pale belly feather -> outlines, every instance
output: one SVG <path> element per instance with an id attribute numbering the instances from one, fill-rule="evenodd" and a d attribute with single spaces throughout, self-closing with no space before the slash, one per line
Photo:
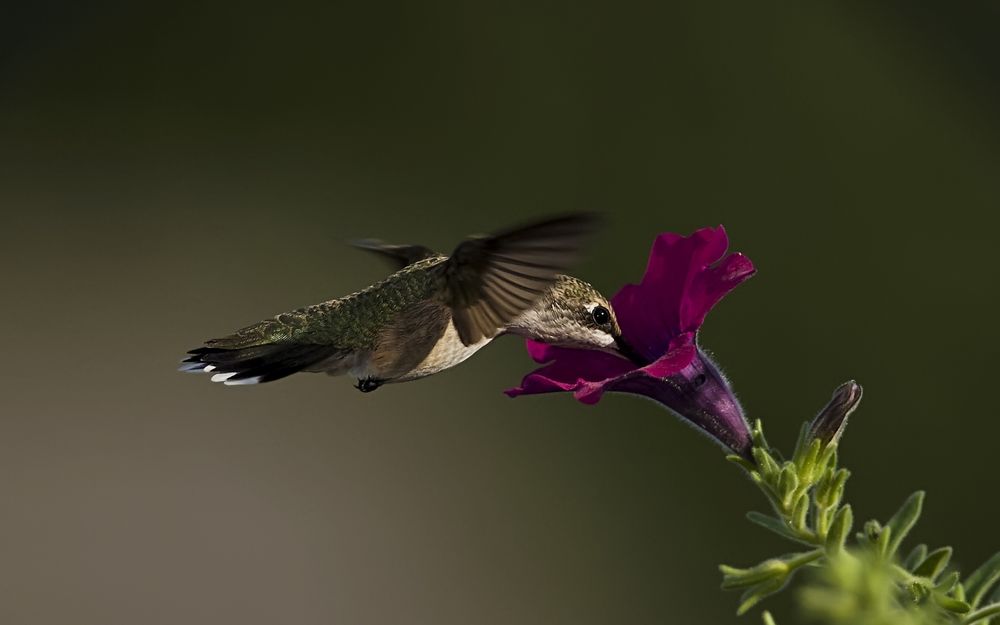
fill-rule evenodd
<path id="1" fill-rule="evenodd" d="M 491 341 L 493 337 L 485 337 L 477 343 L 467 346 L 462 343 L 452 323 L 448 323 L 446 330 L 430 352 L 419 364 L 406 374 L 392 381 L 406 381 L 428 376 L 459 364 L 471 356 Z"/>

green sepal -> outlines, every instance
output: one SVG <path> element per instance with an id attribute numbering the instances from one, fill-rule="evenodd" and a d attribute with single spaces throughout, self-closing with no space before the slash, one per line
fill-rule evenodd
<path id="1" fill-rule="evenodd" d="M 845 490 L 846 482 L 850 476 L 850 471 L 845 468 L 837 470 L 834 476 L 834 482 L 829 500 L 829 505 L 838 505 L 842 499 Z"/>
<path id="2" fill-rule="evenodd" d="M 826 507 L 830 505 L 830 500 L 834 484 L 835 476 L 834 472 L 828 468 L 823 471 L 817 481 L 813 491 L 813 497 L 818 506 Z"/>
<path id="3" fill-rule="evenodd" d="M 924 583 L 920 581 L 911 581 L 906 587 L 912 598 L 915 603 L 923 603 L 931 593 L 930 588 Z"/>
<path id="4" fill-rule="evenodd" d="M 789 572 L 789 566 L 784 560 L 773 558 L 764 561 L 757 565 L 748 569 L 742 569 L 721 564 L 719 568 L 724 576 L 721 589 L 731 589 L 752 586 L 775 577 L 783 577 Z"/>
<path id="5" fill-rule="evenodd" d="M 805 452 L 799 465 L 798 472 L 799 482 L 806 484 L 812 484 L 819 455 L 821 448 L 821 442 L 817 439 L 813 439 Z"/>
<path id="6" fill-rule="evenodd" d="M 873 519 L 866 522 L 863 528 L 866 535 L 872 543 L 876 542 L 882 531 L 882 525 L 876 520 Z"/>
<path id="7" fill-rule="evenodd" d="M 826 445 L 822 450 L 817 462 L 817 472 L 823 472 L 828 468 L 836 468 L 837 460 L 837 443 L 831 442 Z"/>
<path id="8" fill-rule="evenodd" d="M 886 530 L 891 530 L 891 538 L 888 543 L 887 548 L 883 553 L 885 557 L 890 558 L 894 556 L 906 536 L 918 520 L 922 510 L 922 505 L 925 495 L 925 491 L 916 491 L 908 497 L 886 525 Z"/>
<path id="9" fill-rule="evenodd" d="M 758 466 L 758 470 L 766 480 L 771 481 L 776 479 L 776 474 L 780 471 L 780 467 L 771 454 L 765 448 L 757 447 L 753 447 L 751 452 Z"/>
<path id="10" fill-rule="evenodd" d="M 784 586 L 787 580 L 785 577 L 769 579 L 745 591 L 741 597 L 741 602 L 737 610 L 737 615 L 743 615 L 763 599 L 781 590 Z"/>
<path id="11" fill-rule="evenodd" d="M 788 463 L 781 469 L 778 481 L 778 491 L 779 495 L 782 499 L 783 506 L 786 508 L 792 503 L 792 499 L 798 487 L 798 478 L 795 471 L 794 465 Z"/>
<path id="12" fill-rule="evenodd" d="M 926 557 L 928 552 L 927 546 L 924 544 L 919 544 L 911 550 L 911 551 L 905 559 L 903 565 L 906 569 L 912 572 Z"/>
<path id="13" fill-rule="evenodd" d="M 765 437 L 763 431 L 762 421 L 760 419 L 756 419 L 751 432 L 752 441 L 754 447 L 765 449 L 769 448 Z"/>
<path id="14" fill-rule="evenodd" d="M 771 558 L 747 569 L 743 569 L 720 564 L 719 569 L 724 576 L 722 584 L 722 589 L 732 589 L 753 586 L 775 578 L 783 579 L 795 569 L 811 562 L 822 556 L 823 552 L 817 549 L 809 551 L 786 554 L 778 558 Z"/>
<path id="15" fill-rule="evenodd" d="M 770 612 L 766 610 L 762 612 L 762 620 L 765 625 L 777 625 L 773 617 Z"/>
<path id="16" fill-rule="evenodd" d="M 952 593 L 951 593 L 953 597 L 960 600 L 967 601 L 967 598 L 964 585 L 960 582 L 955 585 Z"/>
<path id="17" fill-rule="evenodd" d="M 973 607 L 977 607 L 989 591 L 990 587 L 994 585 L 1000 578 L 1000 553 L 997 553 L 972 573 L 965 578 L 964 584 L 969 601 Z"/>
<path id="18" fill-rule="evenodd" d="M 882 528 L 878 535 L 876 546 L 879 555 L 885 558 L 887 553 L 892 535 L 893 534 L 892 527 L 887 526 Z"/>
<path id="19" fill-rule="evenodd" d="M 959 581 L 959 575 L 958 571 L 951 571 L 943 577 L 941 579 L 935 586 L 935 590 L 940 593 L 949 594 Z M 953 598 L 960 599 L 958 596 Z"/>
<path id="20" fill-rule="evenodd" d="M 971 610 L 971 606 L 967 602 L 958 600 L 943 594 L 935 592 L 933 596 L 934 601 L 941 607 L 951 612 L 959 614 L 963 614 L 967 613 Z"/>
<path id="21" fill-rule="evenodd" d="M 806 545 L 812 546 L 812 544 L 797 534 L 790 528 L 781 519 L 755 511 L 747 512 L 746 518 L 750 521 L 775 533 L 784 538 Z"/>
<path id="22" fill-rule="evenodd" d="M 914 569 L 913 574 L 916 576 L 928 578 L 932 581 L 945 569 L 950 559 L 952 552 L 952 547 L 942 547 L 929 553 L 927 557 Z"/>
<path id="23" fill-rule="evenodd" d="M 881 524 L 876 520 L 868 520 L 863 526 L 861 532 L 857 533 L 858 542 L 862 545 L 875 547 L 877 542 L 882 530 Z"/>
<path id="24" fill-rule="evenodd" d="M 812 425 L 807 421 L 802 424 L 794 449 L 792 460 L 793 464 L 800 465 L 802 458 L 808 447 L 810 440 L 809 433 Z"/>
<path id="25" fill-rule="evenodd" d="M 804 529 L 809 508 L 809 502 L 810 502 L 808 493 L 802 492 L 795 501 L 791 516 L 792 525 L 797 529 Z"/>
<path id="26" fill-rule="evenodd" d="M 978 609 L 970 613 L 961 621 L 962 625 L 972 625 L 972 624 L 995 616 L 1000 615 L 1000 603 L 994 603 Z"/>
<path id="27" fill-rule="evenodd" d="M 739 465 L 740 466 L 749 473 L 757 470 L 757 466 L 745 458 L 741 456 L 734 454 L 730 454 L 725 457 L 729 461 Z"/>
<path id="28" fill-rule="evenodd" d="M 837 511 L 829 530 L 826 539 L 826 551 L 831 554 L 839 553 L 843 548 L 850 531 L 853 524 L 853 512 L 850 505 L 845 505 Z"/>
<path id="29" fill-rule="evenodd" d="M 834 517 L 838 510 L 838 507 L 830 507 L 822 511 L 817 522 L 819 524 L 823 527 L 823 536 L 825 537 L 828 533 Z"/>

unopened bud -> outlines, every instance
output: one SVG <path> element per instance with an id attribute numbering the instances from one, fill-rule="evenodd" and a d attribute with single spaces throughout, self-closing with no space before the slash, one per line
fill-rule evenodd
<path id="1" fill-rule="evenodd" d="M 862 397 L 862 387 L 852 380 L 839 386 L 835 391 L 831 399 L 810 424 L 809 439 L 819 439 L 823 445 L 838 442 L 846 426 L 849 415 L 858 407 Z"/>

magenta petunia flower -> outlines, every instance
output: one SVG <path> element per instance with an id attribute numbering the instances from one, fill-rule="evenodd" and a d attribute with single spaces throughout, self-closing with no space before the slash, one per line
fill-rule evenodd
<path id="1" fill-rule="evenodd" d="M 661 403 L 731 450 L 745 457 L 750 457 L 751 436 L 743 411 L 724 376 L 697 344 L 697 333 L 710 309 L 730 291 L 756 272 L 749 258 L 737 253 L 726 255 L 728 238 L 723 227 L 701 229 L 686 237 L 672 233 L 662 233 L 654 242 L 644 276 L 639 284 L 626 285 L 611 300 L 625 343 L 633 349 L 635 363 L 614 354 L 592 350 L 558 347 L 528 340 L 528 352 L 537 363 L 548 363 L 526 376 L 519 387 L 505 391 L 511 396 L 570 390 L 580 402 L 595 404 L 605 392 L 610 391 L 642 395 Z"/>

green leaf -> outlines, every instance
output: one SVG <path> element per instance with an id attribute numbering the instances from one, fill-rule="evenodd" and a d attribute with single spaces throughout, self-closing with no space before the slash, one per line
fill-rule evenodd
<path id="1" fill-rule="evenodd" d="M 894 556 L 903 540 L 918 520 L 921 513 L 925 491 L 916 491 L 908 497 L 886 525 L 887 530 L 891 529 L 891 536 L 884 554 L 888 559 Z"/>
<path id="2" fill-rule="evenodd" d="M 762 620 L 765 625 L 776 625 L 775 621 L 770 612 L 765 610 L 762 614 Z"/>
<path id="3" fill-rule="evenodd" d="M 832 554 L 839 553 L 843 548 L 850 531 L 853 524 L 853 512 L 850 505 L 845 505 L 837 511 L 832 523 L 826 539 L 826 548 L 827 552 Z"/>
<path id="4" fill-rule="evenodd" d="M 748 520 L 775 533 L 784 538 L 806 545 L 812 546 L 812 544 L 796 533 L 790 528 L 781 519 L 755 511 L 750 511 L 746 516 Z"/>
<path id="5" fill-rule="evenodd" d="M 914 569 L 913 574 L 920 577 L 925 577 L 933 581 L 942 572 L 949 562 L 952 552 L 952 547 L 943 547 L 933 551 Z"/>
<path id="6" fill-rule="evenodd" d="M 970 625 L 974 623 L 1000 614 L 1000 603 L 994 603 L 978 609 L 968 614 L 962 621 L 962 625 Z"/>
<path id="7" fill-rule="evenodd" d="M 1000 553 L 997 553 L 972 573 L 966 577 L 964 584 L 969 601 L 973 607 L 977 607 L 989 591 L 990 587 L 1000 579 Z"/>
<path id="8" fill-rule="evenodd" d="M 903 567 L 912 572 L 926 557 L 928 552 L 927 546 L 924 544 L 919 544 L 910 551 L 909 555 L 904 559 Z"/>

